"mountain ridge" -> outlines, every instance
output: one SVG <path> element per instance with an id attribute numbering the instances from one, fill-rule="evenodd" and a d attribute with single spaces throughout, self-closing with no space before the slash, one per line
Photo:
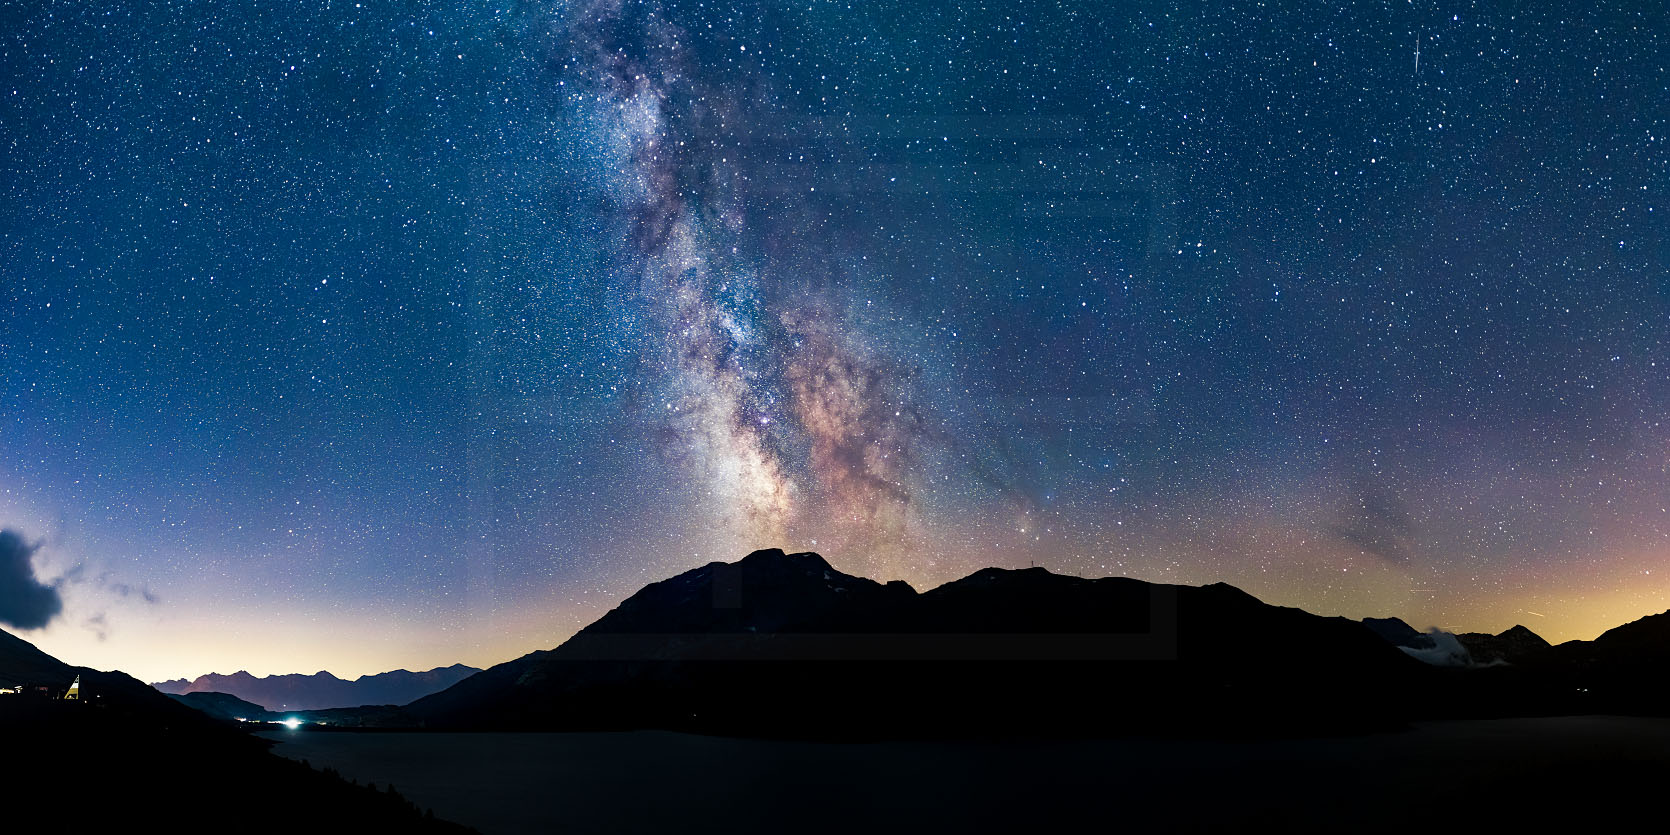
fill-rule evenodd
<path id="1" fill-rule="evenodd" d="M 311 674 L 297 673 L 258 677 L 244 670 L 228 674 L 208 673 L 191 680 L 175 679 L 151 684 L 159 691 L 169 695 L 210 692 L 232 695 L 272 711 L 295 710 L 313 710 L 370 705 L 404 704 L 449 686 L 481 670 L 462 663 L 417 672 L 401 669 L 344 680 L 324 670 Z"/>
<path id="2" fill-rule="evenodd" d="M 1040 569 L 985 569 L 926 591 L 841 573 L 817 554 L 764 549 L 733 563 L 714 562 L 647 585 L 554 649 L 537 651 L 493 667 L 407 706 L 408 715 L 432 728 L 559 729 L 653 727 L 748 735 L 873 735 L 966 733 L 968 729 L 1098 733 L 1154 724 L 1152 717 L 1223 728 L 1396 724 L 1395 696 L 1406 681 L 1426 674 L 1423 667 L 1354 621 L 1268 605 L 1232 585 L 1172 586 L 1125 578 L 1079 578 Z M 1299 663 L 1245 636 L 1282 633 L 1307 642 L 1327 664 Z M 1266 673 L 1272 662 L 1283 671 L 1276 687 Z"/>
<path id="3" fill-rule="evenodd" d="M 653 728 L 749 736 L 896 736 L 993 734 L 1334 733 L 1400 726 L 1411 719 L 1561 715 L 1601 712 L 1667 715 L 1652 695 L 1670 686 L 1650 660 L 1670 658 L 1670 612 L 1626 624 L 1592 641 L 1552 645 L 1522 624 L 1497 633 L 1419 632 L 1398 618 L 1347 619 L 1271 605 L 1232 585 L 1176 586 L 1118 577 L 1085 578 L 1029 569 L 985 568 L 925 591 L 841 573 L 817 554 L 765 549 L 733 563 L 713 562 L 647 585 L 561 644 L 502 663 L 374 721 L 401 720 L 435 729 L 578 730 Z"/>

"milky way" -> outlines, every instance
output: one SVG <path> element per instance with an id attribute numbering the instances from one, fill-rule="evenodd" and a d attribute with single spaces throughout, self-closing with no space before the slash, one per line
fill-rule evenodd
<path id="1" fill-rule="evenodd" d="M 671 446 L 705 482 L 706 500 L 739 542 L 823 542 L 851 565 L 895 573 L 901 567 L 877 560 L 904 558 L 910 507 L 912 450 L 920 435 L 920 415 L 905 399 L 894 359 L 867 347 L 842 312 L 851 301 L 838 273 L 805 262 L 788 268 L 771 257 L 770 244 L 790 233 L 785 224 L 760 218 L 768 212 L 795 215 L 805 208 L 780 188 L 761 196 L 743 160 L 757 153 L 762 113 L 776 136 L 792 131 L 791 116 L 772 106 L 770 87 L 709 84 L 684 43 L 689 37 L 659 4 L 603 0 L 571 6 L 565 35 L 586 122 L 595 126 L 614 191 L 613 217 L 627 245 L 619 256 L 620 279 L 656 326 L 645 359 L 662 375 L 660 398 Z"/>

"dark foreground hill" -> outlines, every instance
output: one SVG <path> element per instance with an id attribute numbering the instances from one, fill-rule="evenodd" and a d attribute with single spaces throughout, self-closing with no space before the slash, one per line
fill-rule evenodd
<path id="1" fill-rule="evenodd" d="M 837 572 L 817 554 L 767 550 L 733 564 L 713 563 L 647 587 L 560 646 L 498 665 L 408 706 L 407 713 L 431 728 L 597 729 L 650 727 L 747 735 L 839 736 L 1065 734 L 1168 732 L 1247 734 L 1356 730 L 1399 725 L 1410 690 L 1432 672 L 1356 622 L 1267 605 L 1230 585 L 1172 586 L 1121 578 L 1087 579 L 1029 570 L 988 569 L 921 594 L 902 582 L 883 584 Z"/>
<path id="2" fill-rule="evenodd" d="M 78 676 L 86 705 L 105 714 L 174 727 L 193 729 L 213 725 L 197 712 L 180 705 L 141 682 L 121 672 L 107 672 L 69 665 L 43 652 L 27 641 L 0 630 L 0 687 L 25 690 L 20 694 L 0 696 L 0 708 L 14 709 L 43 700 L 54 700 L 63 695 Z"/>
<path id="3" fill-rule="evenodd" d="M 311 675 L 291 674 L 257 677 L 245 671 L 226 675 L 210 673 L 193 680 L 178 679 L 153 684 L 158 691 L 173 695 L 213 692 L 229 694 L 272 711 L 316 710 L 367 705 L 402 705 L 450 686 L 481 670 L 462 664 L 417 672 L 399 670 L 344 680 L 324 670 Z"/>
<path id="4" fill-rule="evenodd" d="M 234 821 L 239 832 L 339 831 L 464 831 L 459 827 L 433 820 L 396 794 L 355 785 L 269 753 L 265 742 L 189 707 L 124 674 L 70 666 L 0 630 L 0 683 L 45 687 L 46 694 L 0 694 L 0 738 L 5 740 L 6 764 L 0 771 L 0 793 L 5 831 L 48 831 L 48 827 L 98 827 L 125 832 L 146 821 Z M 58 700 L 78 674 L 83 701 Z"/>
<path id="5" fill-rule="evenodd" d="M 232 721 L 275 721 L 283 718 L 284 714 L 267 710 L 259 705 L 244 700 L 230 694 L 214 692 L 194 692 L 182 694 L 171 694 L 169 697 L 182 704 L 221 720 Z"/>

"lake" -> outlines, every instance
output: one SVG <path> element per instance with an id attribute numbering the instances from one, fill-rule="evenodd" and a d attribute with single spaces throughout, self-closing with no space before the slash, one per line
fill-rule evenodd
<path id="1" fill-rule="evenodd" d="M 1061 831 L 1089 826 L 1099 831 L 1200 831 L 1253 827 L 1291 831 L 1451 831 L 1481 827 L 1619 826 L 1650 810 L 1670 777 L 1670 720 L 1589 716 L 1420 723 L 1408 731 L 1349 738 L 1263 741 L 1152 740 L 824 743 L 731 739 L 652 731 L 611 733 L 379 733 L 267 731 L 279 755 L 337 769 L 345 778 L 395 787 L 420 805 L 486 833 L 721 832 L 727 833 L 963 831 Z"/>

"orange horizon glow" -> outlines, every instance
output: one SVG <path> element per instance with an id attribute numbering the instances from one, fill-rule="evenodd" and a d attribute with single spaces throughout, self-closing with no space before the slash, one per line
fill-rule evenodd
<path id="1" fill-rule="evenodd" d="M 461 663 L 482 669 L 559 645 L 637 590 L 622 588 L 617 598 L 579 604 L 562 604 L 481 618 L 479 623 L 432 633 L 419 619 L 387 616 L 368 617 L 301 609 L 288 616 L 269 610 L 220 615 L 182 615 L 171 611 L 118 618 L 106 640 L 63 620 L 43 630 L 14 633 L 68 664 L 123 671 L 148 683 L 243 671 L 259 677 L 325 671 L 345 680 L 400 669 L 419 671 Z M 1418 629 L 1499 633 L 1517 624 L 1526 626 L 1552 643 L 1592 639 L 1609 629 L 1670 608 L 1670 579 L 1638 566 L 1653 562 L 1654 553 L 1633 554 L 1609 562 L 1614 588 L 1598 581 L 1580 594 L 1562 593 L 1553 578 L 1472 596 L 1449 590 L 1411 591 L 1407 571 L 1341 555 L 1323 547 L 1286 563 L 1280 571 L 1265 571 L 1230 582 L 1269 604 L 1296 607 L 1322 616 L 1398 617 Z M 1220 580 L 1191 571 L 1163 568 L 1110 574 L 1156 582 L 1202 585 Z M 1323 594 L 1303 593 L 1295 580 L 1319 571 L 1337 572 L 1345 579 Z M 938 583 L 911 583 L 921 591 L 973 572 L 957 570 Z M 1031 560 L 1060 574 L 1048 560 Z M 1001 567 L 1026 567 L 1012 559 Z M 1621 583 L 1625 577 L 1638 581 L 1630 588 Z"/>

